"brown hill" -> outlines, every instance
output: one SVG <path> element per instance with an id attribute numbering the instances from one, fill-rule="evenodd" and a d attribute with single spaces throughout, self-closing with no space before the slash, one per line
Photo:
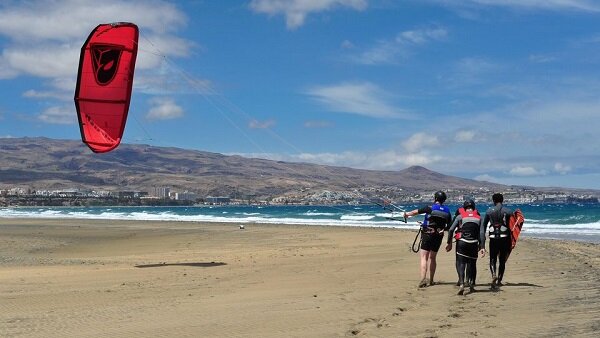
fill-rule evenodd
<path id="1" fill-rule="evenodd" d="M 0 138 L 0 185 L 5 188 L 11 186 L 24 186 L 39 190 L 44 189 L 52 190 L 74 188 L 87 189 L 152 191 L 154 187 L 169 187 L 173 190 L 181 191 L 188 190 L 204 195 L 254 196 L 260 197 L 285 195 L 326 190 L 345 191 L 356 189 L 363 191 L 393 191 L 416 192 L 439 189 L 478 189 L 483 187 L 491 189 L 501 189 L 505 186 L 445 175 L 417 166 L 398 171 L 379 171 L 327 166 L 304 163 L 293 163 L 225 155 L 207 152 L 174 148 L 124 144 L 114 151 L 106 154 L 95 154 L 79 141 L 42 138 Z"/>

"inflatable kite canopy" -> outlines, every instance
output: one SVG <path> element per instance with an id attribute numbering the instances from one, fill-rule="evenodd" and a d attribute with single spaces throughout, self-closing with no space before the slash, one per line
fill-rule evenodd
<path id="1" fill-rule="evenodd" d="M 75 95 L 74 99 L 77 112 L 82 140 L 93 152 L 100 153 L 111 151 L 118 146 L 122 138 L 127 118 L 130 102 L 135 64 L 137 54 L 139 33 L 137 25 L 130 23 L 99 24 L 89 35 L 81 50 Z"/>

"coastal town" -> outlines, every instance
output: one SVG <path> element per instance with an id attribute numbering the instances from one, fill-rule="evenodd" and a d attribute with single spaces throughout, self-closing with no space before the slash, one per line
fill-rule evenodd
<path id="1" fill-rule="evenodd" d="M 345 205 L 372 204 L 382 200 L 405 204 L 430 203 L 434 191 L 406 191 L 400 188 L 384 187 L 355 189 L 347 191 L 333 191 L 329 190 L 313 191 L 301 188 L 298 192 L 279 196 L 238 195 L 234 196 L 204 196 L 192 191 L 175 191 L 168 187 L 155 187 L 148 191 L 109 191 L 80 189 L 40 190 L 23 187 L 0 187 L 0 206 L 75 206 L 138 205 Z M 521 204 L 577 203 L 600 203 L 599 194 L 546 188 L 542 190 L 528 187 L 510 187 L 503 192 L 506 203 Z M 467 199 L 489 204 L 491 195 L 495 192 L 488 188 L 480 188 L 476 190 L 460 189 L 446 189 L 439 187 L 449 195 L 448 203 L 460 203 Z"/>

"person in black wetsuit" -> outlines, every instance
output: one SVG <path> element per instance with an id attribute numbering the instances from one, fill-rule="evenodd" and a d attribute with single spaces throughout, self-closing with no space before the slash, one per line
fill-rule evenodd
<path id="1" fill-rule="evenodd" d="M 451 225 L 452 217 L 449 208 L 443 204 L 447 197 L 443 191 L 437 191 L 434 195 L 434 204 L 430 206 L 426 206 L 415 210 L 404 213 L 404 218 L 421 214 L 425 214 L 425 218 L 421 226 L 421 232 L 422 239 L 419 253 L 420 257 L 420 275 L 421 279 L 418 285 L 421 288 L 427 286 L 427 272 L 429 271 L 429 286 L 434 285 L 434 277 L 437 265 L 436 260 L 436 256 L 442 242 L 444 231 Z"/>
<path id="2" fill-rule="evenodd" d="M 492 280 L 491 289 L 497 289 L 502 285 L 502 281 L 504 274 L 506 261 L 511 251 L 511 233 L 509 227 L 509 221 L 510 217 L 513 213 L 513 211 L 503 206 L 503 195 L 500 193 L 495 193 L 492 197 L 494 206 L 488 209 L 483 220 L 482 227 L 486 228 L 490 222 L 490 225 L 488 230 L 490 239 L 489 247 L 490 269 L 492 276 Z"/>
<path id="3" fill-rule="evenodd" d="M 458 294 L 463 296 L 465 288 L 465 280 L 469 287 L 471 292 L 475 292 L 476 269 L 476 265 L 478 250 L 483 256 L 485 252 L 482 246 L 485 241 L 485 228 L 481 226 L 481 217 L 475 206 L 475 202 L 471 200 L 464 201 L 463 208 L 458 209 L 458 214 L 454 220 L 448 232 L 448 237 L 446 249 L 447 253 L 452 250 L 452 239 L 456 237 L 456 267 L 459 279 L 459 289 Z M 456 229 L 456 236 L 453 235 Z M 466 279 L 465 276 L 465 269 L 466 271 Z"/>

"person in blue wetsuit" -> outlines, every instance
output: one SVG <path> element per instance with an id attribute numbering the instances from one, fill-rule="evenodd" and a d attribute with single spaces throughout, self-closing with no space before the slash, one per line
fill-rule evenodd
<path id="1" fill-rule="evenodd" d="M 509 221 L 510 217 L 514 212 L 503 205 L 503 196 L 500 192 L 492 195 L 494 206 L 488 209 L 483 220 L 482 227 L 486 228 L 489 222 L 490 224 L 488 231 L 490 239 L 489 247 L 490 269 L 492 276 L 491 288 L 495 290 L 502 285 L 502 280 L 504 275 L 506 262 L 510 254 L 512 247 L 511 232 L 509 228 Z M 498 264 L 498 271 L 496 268 Z"/>
<path id="2" fill-rule="evenodd" d="M 463 207 L 458 209 L 458 214 L 454 220 L 448 232 L 448 236 L 446 250 L 448 252 L 452 250 L 452 239 L 456 238 L 456 268 L 459 279 L 458 283 L 459 287 L 458 295 L 463 295 L 465 290 L 465 284 L 469 286 L 470 292 L 474 292 L 477 269 L 476 271 L 476 266 L 478 251 L 484 256 L 485 252 L 481 243 L 485 243 L 485 227 L 481 226 L 481 217 L 475 206 L 474 200 L 468 200 L 464 202 Z"/>
<path id="3" fill-rule="evenodd" d="M 443 191 L 437 191 L 434 195 L 434 205 L 427 206 L 404 213 L 404 218 L 410 217 L 420 214 L 425 214 L 424 220 L 421 226 L 422 236 L 421 246 L 419 251 L 420 259 L 420 281 L 418 285 L 419 288 L 434 284 L 434 277 L 437 265 L 436 260 L 437 253 L 441 245 L 445 230 L 449 227 L 452 221 L 452 217 L 449 208 L 443 205 L 447 197 Z M 429 271 L 429 280 L 427 280 L 427 274 Z"/>

